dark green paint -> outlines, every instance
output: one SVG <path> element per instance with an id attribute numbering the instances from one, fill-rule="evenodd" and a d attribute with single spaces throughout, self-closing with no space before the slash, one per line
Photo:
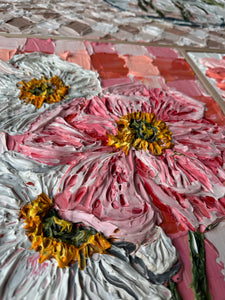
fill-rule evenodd
<path id="1" fill-rule="evenodd" d="M 224 5 L 225 4 L 219 3 L 215 0 L 200 0 L 203 2 L 209 5 L 214 5 L 222 7 L 224 7 Z"/>
<path id="2" fill-rule="evenodd" d="M 146 140 L 148 142 L 152 142 L 157 140 L 157 135 L 158 129 L 154 127 L 150 125 L 152 124 L 146 122 L 142 120 L 131 119 L 129 127 L 132 129 L 135 134 L 135 137 L 136 139 L 141 138 L 142 140 Z M 147 129 L 151 129 L 153 130 L 153 134 L 150 136 L 147 135 L 143 128 L 144 126 L 144 124 Z"/>
<path id="3" fill-rule="evenodd" d="M 188 234 L 188 239 L 190 250 L 190 255 L 192 267 L 191 269 L 192 271 L 192 280 L 191 285 L 190 285 L 193 290 L 195 298 L 195 300 L 210 300 L 211 296 L 209 292 L 209 288 L 206 274 L 205 261 L 206 263 L 205 255 L 204 238 L 204 234 L 202 233 L 189 231 Z"/>
<path id="4" fill-rule="evenodd" d="M 43 93 L 47 91 L 46 96 L 50 95 L 54 93 L 54 88 L 52 86 L 48 85 L 46 87 L 46 84 L 41 84 L 41 86 L 40 87 L 36 87 L 33 89 L 31 89 L 28 91 L 36 96 L 39 96 L 43 94 Z"/>
<path id="5" fill-rule="evenodd" d="M 172 296 L 172 299 L 174 300 L 182 300 L 182 299 L 179 294 L 177 289 L 177 285 L 172 279 L 168 282 L 167 287 L 171 292 Z"/>
<path id="6" fill-rule="evenodd" d="M 43 220 L 42 222 L 43 226 L 43 232 L 45 237 L 51 237 L 57 239 L 58 241 L 73 245 L 78 248 L 81 245 L 87 241 L 91 235 L 95 235 L 97 232 L 96 230 L 90 227 L 86 227 L 84 226 L 80 223 L 72 223 L 72 229 L 69 233 L 67 229 L 67 228 L 62 231 L 62 227 L 54 222 L 54 217 L 61 219 L 58 214 L 58 212 L 54 209 L 53 208 Z"/>

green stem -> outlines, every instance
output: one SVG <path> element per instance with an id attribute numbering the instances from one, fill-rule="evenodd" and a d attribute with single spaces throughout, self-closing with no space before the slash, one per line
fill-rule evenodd
<path id="1" fill-rule="evenodd" d="M 178 292 L 177 287 L 177 285 L 172 279 L 168 282 L 167 287 L 171 292 L 172 295 L 172 299 L 174 300 L 182 300 L 182 299 Z"/>
<path id="2" fill-rule="evenodd" d="M 206 274 L 205 261 L 206 261 L 205 256 L 204 238 L 204 234 L 202 233 L 189 231 L 188 234 L 188 238 L 190 250 L 190 255 L 192 266 L 191 271 L 192 269 L 192 280 L 191 285 L 190 285 L 194 292 L 195 300 L 210 300 L 211 296 L 209 292 L 209 288 Z"/>

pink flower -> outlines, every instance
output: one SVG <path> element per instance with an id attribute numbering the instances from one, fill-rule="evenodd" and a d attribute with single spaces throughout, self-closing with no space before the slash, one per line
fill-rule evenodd
<path id="1" fill-rule="evenodd" d="M 223 91 L 224 91 L 225 91 L 225 57 L 221 58 L 223 59 L 218 59 L 211 57 L 204 57 L 199 60 L 201 64 L 208 68 L 205 73 L 206 75 L 207 76 L 215 80 L 216 82 L 216 86 Z M 225 96 L 224 92 L 221 93 L 221 94 L 224 99 Z M 219 53 L 218 56 L 220 56 Z"/>
<path id="2" fill-rule="evenodd" d="M 201 225 L 205 227 L 224 214 L 225 174 L 223 167 L 225 143 L 223 128 L 211 123 L 204 119 L 204 105 L 175 91 L 148 90 L 145 86 L 135 86 L 127 85 L 113 90 L 101 98 L 95 96 L 92 100 L 77 99 L 41 116 L 32 126 L 29 132 L 22 136 L 8 137 L 8 148 L 21 152 L 39 161 L 50 165 L 65 164 L 71 165 L 62 180 L 61 189 L 55 197 L 56 204 L 60 211 L 62 217 L 74 222 L 82 221 L 109 236 L 135 243 L 141 243 L 155 239 L 155 224 L 159 224 L 166 218 L 175 223 L 175 227 L 165 228 L 169 232 L 176 232 L 176 228 L 184 230 L 197 228 Z M 139 111 L 156 115 L 157 119 L 163 121 L 172 133 L 173 148 L 163 150 L 162 155 L 155 155 L 149 150 L 130 148 L 128 155 L 120 148 L 116 148 L 108 145 L 108 136 L 117 134 L 117 121 L 128 114 Z"/>

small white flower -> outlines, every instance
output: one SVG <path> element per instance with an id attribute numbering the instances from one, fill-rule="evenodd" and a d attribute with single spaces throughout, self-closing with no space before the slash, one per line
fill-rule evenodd
<path id="1" fill-rule="evenodd" d="M 37 53 L 33 53 L 29 54 L 16 55 L 8 62 L 0 61 L 0 69 L 1 73 L 0 78 L 0 131 L 4 131 L 10 134 L 20 134 L 26 131 L 30 125 L 45 109 L 54 108 L 75 98 L 82 97 L 90 97 L 98 94 L 101 90 L 100 83 L 96 72 L 86 70 L 76 64 L 67 62 L 62 60 L 56 55 L 49 55 Z M 39 80 L 44 77 L 47 79 L 54 78 L 52 77 L 57 76 L 65 86 L 70 86 L 67 94 L 63 97 L 62 101 L 52 104 L 45 103 L 38 109 L 32 103 L 27 104 L 19 98 L 21 91 L 19 88 L 21 81 L 28 82 L 35 78 Z"/>

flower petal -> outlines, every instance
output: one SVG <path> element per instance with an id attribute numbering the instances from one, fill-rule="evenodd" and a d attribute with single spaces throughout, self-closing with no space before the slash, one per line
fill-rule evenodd
<path id="1" fill-rule="evenodd" d="M 203 116 L 204 107 L 196 101 L 186 97 L 182 98 L 179 93 L 171 92 L 166 93 L 157 89 L 153 90 L 148 90 L 142 86 L 137 86 L 133 88 L 129 86 L 121 90 L 122 95 L 116 94 L 107 94 L 104 98 L 95 97 L 84 104 L 84 100 L 75 100 L 68 106 L 64 106 L 50 113 L 46 112 L 32 125 L 27 135 L 17 140 L 10 136 L 9 141 L 12 145 L 11 149 L 21 152 L 41 162 L 52 164 L 68 163 L 72 161 L 76 152 L 95 151 L 107 143 L 107 134 L 115 134 L 117 129 L 115 121 L 128 113 L 135 111 L 142 111 L 156 114 L 158 118 L 171 123 L 180 120 L 187 120 L 188 118 L 197 119 Z"/>
<path id="2" fill-rule="evenodd" d="M 94 258 L 90 260 L 88 266 L 85 271 L 87 275 L 80 274 L 85 286 L 89 285 L 84 281 L 88 280 L 88 276 L 90 276 L 92 289 L 84 289 L 84 293 L 88 296 L 89 299 L 106 299 L 152 299 L 156 300 L 161 299 L 171 299 L 170 291 L 166 289 L 163 285 L 156 285 L 151 283 L 133 267 L 131 262 L 126 257 L 123 250 L 113 247 L 113 255 L 102 255 L 94 262 Z"/>
<path id="3" fill-rule="evenodd" d="M 167 237 L 162 229 L 160 229 L 159 232 L 159 237 L 153 242 L 145 245 L 141 245 L 140 247 L 135 254 L 135 255 L 143 260 L 147 268 L 152 272 L 156 274 L 161 274 L 167 271 L 176 263 L 177 259 L 177 252 L 171 241 L 169 237 Z"/>
<path id="4" fill-rule="evenodd" d="M 108 90 L 113 94 L 107 95 L 106 93 L 107 101 L 107 107 L 114 115 L 118 115 L 119 119 L 123 115 L 127 114 L 134 111 L 141 111 L 151 113 L 155 113 L 157 117 L 165 122 L 173 121 L 188 120 L 198 120 L 203 117 L 204 113 L 204 105 L 196 100 L 189 97 L 176 91 L 168 89 L 164 91 L 160 89 L 149 89 L 142 85 L 134 85 L 129 84 L 127 85 L 123 85 L 118 87 L 114 87 Z"/>
<path id="5" fill-rule="evenodd" d="M 194 230 L 201 222 L 205 226 L 209 225 L 214 220 L 224 214 L 225 210 L 223 204 L 220 200 L 224 196 L 225 188 L 221 182 L 213 173 L 213 172 L 202 163 L 194 157 L 185 156 L 177 154 L 173 156 L 170 149 L 171 153 L 168 151 L 163 159 L 159 160 L 156 159 L 149 154 L 145 152 L 140 153 L 136 152 L 137 158 L 137 172 L 142 179 L 146 191 L 152 196 L 153 202 L 161 211 L 167 208 L 177 221 L 177 223 Z"/>
<path id="6" fill-rule="evenodd" d="M 69 103 L 58 107 L 50 112 L 46 112 L 40 116 L 36 122 L 31 127 L 30 131 L 23 136 L 8 136 L 8 144 L 9 148 L 13 149 L 37 160 L 43 163 L 51 164 L 55 165 L 69 163 L 76 158 L 76 155 L 79 155 L 87 151 L 100 151 L 105 148 L 111 150 L 111 148 L 105 146 L 107 143 L 106 129 L 112 127 L 113 122 L 108 121 L 103 118 L 99 119 L 94 116 L 86 114 L 83 110 L 85 103 L 85 99 L 75 99 Z"/>
<path id="7" fill-rule="evenodd" d="M 66 299 L 67 295 L 64 284 L 67 285 L 68 275 L 62 273 L 68 273 L 68 270 L 62 270 L 57 268 L 57 263 L 48 261 L 39 265 L 38 259 L 39 255 L 30 250 L 26 250 L 21 248 L 13 249 L 14 252 L 6 258 L 4 264 L 2 264 L 2 256 L 0 259 L 2 267 L 0 269 L 0 289 L 1 299 L 16 299 L 21 300 L 35 295 L 36 299 L 41 299 L 45 298 L 63 296 L 59 299 Z"/>
<path id="8" fill-rule="evenodd" d="M 62 192 L 56 195 L 55 200 L 57 206 L 62 217 L 70 221 L 75 222 L 83 221 L 86 224 L 90 225 L 98 230 L 103 232 L 105 236 L 110 236 L 135 243 L 141 243 L 146 240 L 152 240 L 157 232 L 154 225 L 157 220 L 157 214 L 150 203 L 150 197 L 146 192 L 139 177 L 136 174 L 134 165 L 133 152 L 128 156 L 123 153 L 107 154 L 99 152 L 80 156 L 80 161 L 70 168 L 64 179 L 62 187 Z M 89 216 L 94 214 L 95 218 Z M 108 223 L 108 226 L 104 225 Z"/>

